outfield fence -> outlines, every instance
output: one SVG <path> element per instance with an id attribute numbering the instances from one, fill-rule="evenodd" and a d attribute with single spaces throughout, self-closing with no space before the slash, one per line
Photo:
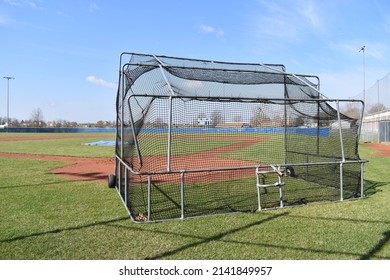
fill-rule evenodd
<path id="1" fill-rule="evenodd" d="M 13 127 L 5 127 L 0 129 L 0 133 L 8 133 L 6 132 L 13 133 L 115 133 L 115 128 L 35 128 L 29 127 L 31 128 Z"/>

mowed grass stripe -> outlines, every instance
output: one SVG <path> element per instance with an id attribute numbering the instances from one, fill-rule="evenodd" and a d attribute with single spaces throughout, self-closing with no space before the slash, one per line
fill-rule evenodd
<path id="1" fill-rule="evenodd" d="M 113 146 L 88 146 L 87 143 L 103 140 L 114 140 L 111 135 L 104 135 L 93 137 L 95 135 L 87 135 L 83 134 L 76 138 L 51 139 L 33 140 L 22 140 L 25 137 L 32 137 L 32 134 L 19 134 L 16 136 L 13 134 L 8 137 L 16 137 L 21 140 L 16 141 L 0 141 L 0 152 L 13 153 L 46 155 L 67 156 L 97 158 L 114 157 L 115 151 Z M 173 137 L 172 144 L 172 155 L 185 155 L 192 154 L 227 146 L 232 145 L 239 141 L 230 140 L 227 136 L 225 140 L 215 139 L 211 136 L 205 140 L 178 137 L 178 138 Z M 139 145 L 142 156 L 160 156 L 167 155 L 168 145 L 168 141 L 166 137 L 161 137 L 153 138 L 145 137 L 139 139 Z M 39 137 L 60 137 L 64 134 L 46 134 Z M 8 138 L 1 134 L 0 134 L 4 138 Z M 72 135 L 76 137 L 79 135 Z M 37 137 L 40 135 L 34 135 Z M 126 149 L 130 147 L 126 146 Z"/>
<path id="2" fill-rule="evenodd" d="M 96 141 L 105 140 L 104 138 L 67 138 L 63 139 L 37 140 L 15 141 L 11 142 L 5 141 L 0 141 L 0 152 L 13 153 L 26 154 L 49 155 L 62 156 L 85 157 L 97 158 L 113 157 L 114 153 L 114 147 L 92 146 L 84 145 L 87 143 Z"/>

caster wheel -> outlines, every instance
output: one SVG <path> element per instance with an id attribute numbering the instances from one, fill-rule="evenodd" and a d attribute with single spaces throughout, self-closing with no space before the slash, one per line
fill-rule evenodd
<path id="1" fill-rule="evenodd" d="M 294 177 L 296 176 L 295 173 L 294 168 L 290 166 L 287 166 L 285 170 L 286 171 L 286 175 L 290 177 Z"/>
<path id="2" fill-rule="evenodd" d="M 116 185 L 116 180 L 115 175 L 111 174 L 108 176 L 108 187 L 110 188 L 114 188 Z"/>

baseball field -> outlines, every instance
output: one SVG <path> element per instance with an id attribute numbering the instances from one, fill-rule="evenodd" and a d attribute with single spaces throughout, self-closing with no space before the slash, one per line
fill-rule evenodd
<path id="1" fill-rule="evenodd" d="M 382 144 L 363 144 L 359 146 L 361 158 L 370 160 L 365 167 L 365 187 L 368 198 L 340 203 L 314 204 L 309 206 L 231 215 L 213 216 L 161 223 L 137 224 L 131 221 L 115 190 L 107 188 L 107 175 L 114 171 L 114 147 L 89 146 L 84 143 L 102 140 L 114 140 L 114 134 L 44 134 L 0 133 L 0 258 L 13 260 L 26 259 L 38 260 L 43 259 L 189 259 L 315 259 L 390 259 L 390 177 L 387 167 L 390 161 L 390 146 Z M 206 153 L 210 149 L 226 154 L 233 160 L 239 154 L 229 152 L 228 147 L 243 139 L 216 139 L 210 146 L 198 148 L 197 153 Z M 248 145 L 261 145 L 261 141 L 252 140 Z M 185 152 L 179 152 L 177 156 L 185 156 Z"/>

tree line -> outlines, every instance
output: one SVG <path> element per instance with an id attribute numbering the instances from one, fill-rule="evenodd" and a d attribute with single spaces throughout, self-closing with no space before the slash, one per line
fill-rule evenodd
<path id="1" fill-rule="evenodd" d="M 94 123 L 89 122 L 87 123 L 78 123 L 78 122 L 59 119 L 51 121 L 45 121 L 44 117 L 43 112 L 40 108 L 37 108 L 32 111 L 30 118 L 26 120 L 19 120 L 15 118 L 10 118 L 9 121 L 8 127 L 39 127 L 68 128 L 82 128 L 87 127 L 108 128 L 115 127 L 115 121 L 108 121 L 100 120 Z M 4 125 L 8 122 L 6 117 L 0 117 L 0 125 Z"/>

